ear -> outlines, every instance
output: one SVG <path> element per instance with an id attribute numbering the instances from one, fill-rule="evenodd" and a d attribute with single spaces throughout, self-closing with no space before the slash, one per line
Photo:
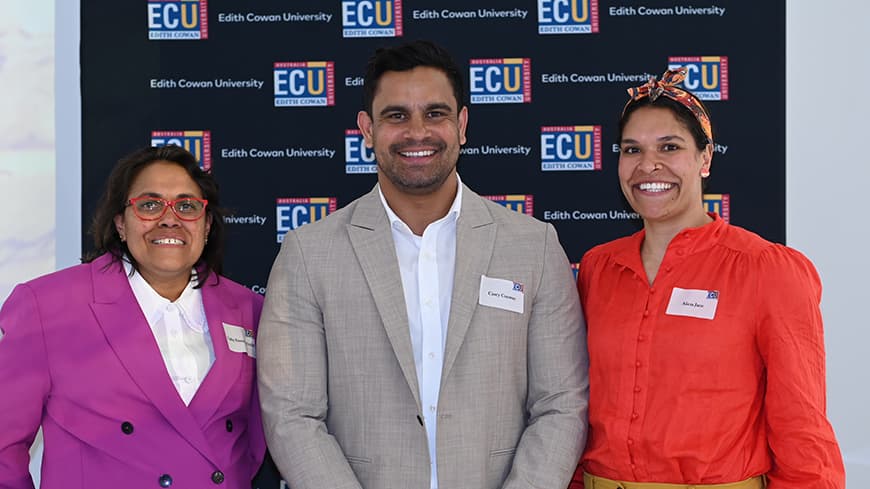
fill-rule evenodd
<path id="1" fill-rule="evenodd" d="M 467 106 L 463 106 L 458 115 L 458 123 L 459 141 L 460 145 L 464 145 L 466 142 L 466 131 L 468 120 L 468 113 Z"/>
<path id="2" fill-rule="evenodd" d="M 210 212 L 206 214 L 205 225 L 205 236 L 206 240 L 207 240 L 210 233 L 211 223 L 212 225 L 213 216 Z"/>
<path id="3" fill-rule="evenodd" d="M 120 237 L 122 242 L 126 240 L 124 222 L 124 218 L 122 214 L 117 214 L 113 219 L 117 232 Z"/>
<path id="4" fill-rule="evenodd" d="M 357 115 L 357 124 L 364 137 L 365 144 L 367 148 L 373 148 L 373 144 L 372 129 L 373 123 L 372 119 L 366 111 L 359 111 Z"/>
<path id="5" fill-rule="evenodd" d="M 700 173 L 704 177 L 709 176 L 710 172 L 711 165 L 713 153 L 713 144 L 707 144 L 701 155 L 702 159 L 702 163 Z"/>

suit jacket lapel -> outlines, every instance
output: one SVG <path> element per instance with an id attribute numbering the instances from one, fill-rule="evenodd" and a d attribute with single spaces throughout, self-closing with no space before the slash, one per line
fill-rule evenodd
<path id="1" fill-rule="evenodd" d="M 384 209 L 376 186 L 371 192 L 359 200 L 348 225 L 349 238 L 366 279 L 388 337 L 402 370 L 419 408 L 420 407 L 419 390 L 404 298 L 404 293 L 389 220 Z"/>
<path id="2" fill-rule="evenodd" d="M 211 273 L 206 284 L 201 288 L 204 307 L 215 356 L 214 363 L 191 401 L 190 407 L 200 426 L 204 426 L 211 418 L 237 380 L 246 354 L 229 351 L 223 323 L 242 327 L 244 322 L 238 305 L 229 294 L 224 294 L 224 289 L 216 285 L 216 276 Z M 244 326 L 250 329 L 252 325 L 248 324 Z"/>
<path id="3" fill-rule="evenodd" d="M 481 278 L 488 268 L 495 242 L 496 226 L 481 197 L 474 193 L 467 187 L 463 187 L 462 207 L 457 224 L 456 255 L 455 271 L 442 376 L 442 382 L 447 378 L 468 330 L 473 315 L 478 303 Z"/>
<path id="4" fill-rule="evenodd" d="M 117 357 L 137 386 L 175 429 L 207 458 L 214 461 L 209 445 L 198 424 L 182 401 L 166 370 L 164 361 L 152 332 L 130 287 L 122 265 L 118 263 L 110 263 L 110 255 L 105 255 L 92 262 L 91 268 L 94 287 L 94 301 L 91 308 L 106 338 Z"/>

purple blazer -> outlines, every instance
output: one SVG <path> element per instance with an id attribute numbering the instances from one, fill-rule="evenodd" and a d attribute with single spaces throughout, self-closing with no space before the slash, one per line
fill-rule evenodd
<path id="1" fill-rule="evenodd" d="M 255 381 L 255 360 L 247 354 L 230 351 L 222 323 L 256 331 L 263 298 L 231 280 L 212 274 L 201 290 L 216 360 L 188 407 L 183 404 L 167 372 L 159 348 L 133 294 L 122 266 L 104 255 L 89 263 L 62 270 L 17 286 L 0 310 L 0 326 L 5 334 L 0 341 L 0 489 L 34 487 L 28 471 L 28 450 L 41 424 L 44 432 L 44 453 L 41 483 L 42 489 L 114 488 L 251 488 L 251 480 L 262 461 L 265 447 Z"/>

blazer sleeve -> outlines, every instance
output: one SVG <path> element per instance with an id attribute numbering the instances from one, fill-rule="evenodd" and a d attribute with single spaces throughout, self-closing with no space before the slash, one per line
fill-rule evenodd
<path id="1" fill-rule="evenodd" d="M 507 489 L 534 488 L 563 489 L 569 484 L 586 441 L 588 394 L 588 359 L 586 343 L 585 325 L 572 271 L 553 227 L 547 224 L 544 258 L 538 290 L 533 301 L 528 331 L 528 390 L 527 407 L 529 419 L 516 451 L 511 471 L 503 487 Z"/>
<path id="2" fill-rule="evenodd" d="M 283 477 L 292 489 L 362 489 L 336 440 L 329 432 L 325 424 L 327 412 L 327 354 L 323 316 L 310 283 L 305 257 L 296 232 L 288 232 L 274 265 L 268 282 L 266 298 L 259 330 L 258 380 L 266 440 L 271 454 Z"/>
<path id="3" fill-rule="evenodd" d="M 250 425 L 249 426 L 250 434 L 249 439 L 250 453 L 254 455 L 255 459 L 254 468 L 251 477 L 254 478 L 265 458 L 266 445 L 262 427 L 262 419 L 259 398 L 258 387 L 255 383 L 252 389 Z M 258 294 L 254 294 L 251 301 L 252 315 L 252 323 L 256 328 L 259 323 L 263 304 L 263 298 Z M 259 346 L 259 333 L 256 339 Z"/>
<path id="4" fill-rule="evenodd" d="M 0 489 L 30 489 L 34 487 L 29 471 L 29 450 L 40 426 L 42 413 L 50 387 L 49 373 L 43 329 L 37 299 L 30 287 L 25 284 L 16 287 L 0 311 L 0 328 L 3 334 L 0 343 L 0 410 Z"/>

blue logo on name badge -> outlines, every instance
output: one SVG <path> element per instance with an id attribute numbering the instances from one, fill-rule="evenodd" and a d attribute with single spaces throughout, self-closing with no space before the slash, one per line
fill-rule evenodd
<path id="1" fill-rule="evenodd" d="M 402 37 L 403 30 L 402 0 L 343 0 L 341 3 L 343 38 L 367 38 L 390 37 Z"/>
<path id="2" fill-rule="evenodd" d="M 693 57 L 668 57 L 668 70 L 683 67 L 687 69 L 686 79 L 682 82 L 682 87 L 691 92 L 700 99 L 706 101 L 728 101 L 729 95 L 728 56 L 695 56 Z"/>
<path id="3" fill-rule="evenodd" d="M 346 174 L 358 174 L 363 173 L 368 174 L 377 173 L 377 164 L 375 160 L 375 154 L 371 148 L 366 147 L 363 135 L 361 131 L 357 129 L 347 129 L 345 132 L 345 152 Z"/>
<path id="4" fill-rule="evenodd" d="M 531 103 L 531 63 L 530 58 L 497 58 L 493 59 L 470 59 L 469 64 L 469 83 L 470 103 L 475 104 Z"/>
<path id="5" fill-rule="evenodd" d="M 335 197 L 303 197 L 301 198 L 280 198 L 276 199 L 276 212 L 277 242 L 282 243 L 287 232 L 306 224 L 320 220 L 336 210 L 337 206 L 337 201 Z"/>
<path id="6" fill-rule="evenodd" d="M 499 204 L 507 208 L 515 211 L 519 213 L 531 216 L 533 215 L 533 196 L 529 194 L 517 194 L 515 195 L 484 195 L 482 197 Z"/>
<path id="7" fill-rule="evenodd" d="M 150 145 L 156 147 L 171 145 L 179 146 L 187 150 L 195 156 L 200 166 L 203 170 L 208 170 L 212 167 L 211 138 L 210 131 L 152 131 Z"/>
<path id="8" fill-rule="evenodd" d="M 599 32 L 599 21 L 598 0 L 538 0 L 538 34 L 583 34 Z"/>
<path id="9" fill-rule="evenodd" d="M 149 40 L 192 40 L 208 39 L 208 17 L 207 0 L 147 0 L 148 36 Z"/>
<path id="10" fill-rule="evenodd" d="M 587 126 L 545 126 L 541 128 L 541 171 L 575 171 L 602 170 L 601 125 L 589 125 Z"/>
<path id="11" fill-rule="evenodd" d="M 719 297 L 719 292 L 717 291 L 708 291 L 707 295 L 707 299 L 718 299 Z"/>

